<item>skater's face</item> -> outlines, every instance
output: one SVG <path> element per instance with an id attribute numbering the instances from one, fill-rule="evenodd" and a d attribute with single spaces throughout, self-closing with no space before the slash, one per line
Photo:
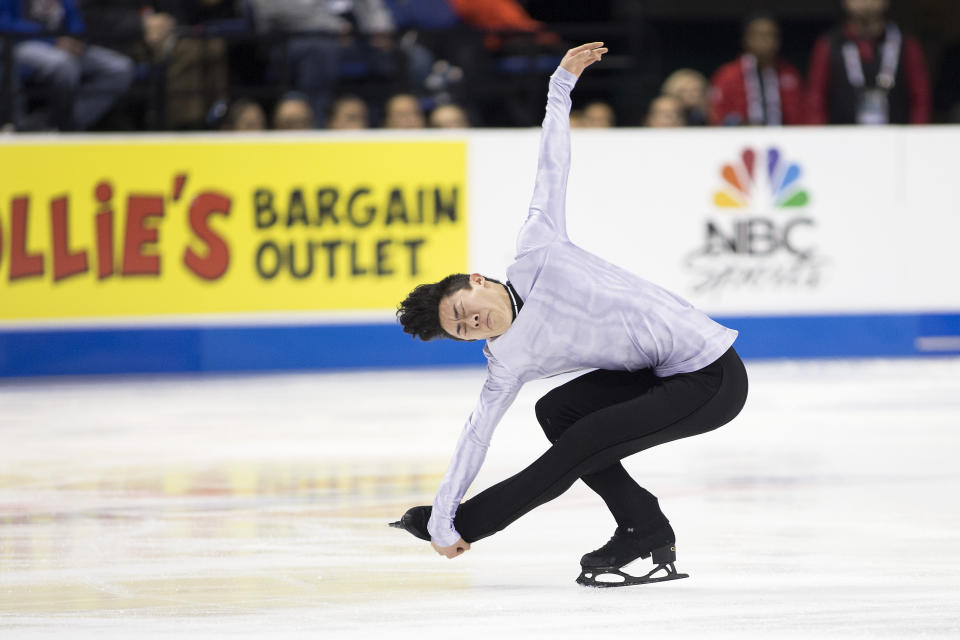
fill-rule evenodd
<path id="1" fill-rule="evenodd" d="M 470 275 L 470 288 L 456 291 L 441 299 L 438 310 L 441 327 L 450 335 L 463 340 L 479 340 L 499 336 L 507 330 L 512 322 L 512 306 L 509 295 L 503 285 L 486 280 L 482 275 L 475 273 Z"/>

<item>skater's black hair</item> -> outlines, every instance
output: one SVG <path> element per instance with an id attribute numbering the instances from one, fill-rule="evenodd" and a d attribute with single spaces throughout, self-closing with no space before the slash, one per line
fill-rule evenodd
<path id="1" fill-rule="evenodd" d="M 470 289 L 469 274 L 458 273 L 450 275 L 436 283 L 419 285 L 400 303 L 396 314 L 405 332 L 416 338 L 427 341 L 439 338 L 449 338 L 460 341 L 465 341 L 446 332 L 439 323 L 439 303 L 445 297 L 459 290 Z M 484 278 L 493 282 L 500 282 L 491 278 Z"/>

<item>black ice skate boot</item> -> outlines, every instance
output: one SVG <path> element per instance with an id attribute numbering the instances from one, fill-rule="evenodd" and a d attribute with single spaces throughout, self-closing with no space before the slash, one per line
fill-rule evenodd
<path id="1" fill-rule="evenodd" d="M 582 571 L 576 582 L 582 585 L 596 587 L 616 587 L 665 581 L 686 578 L 689 574 L 681 574 L 676 571 L 674 564 L 676 557 L 675 536 L 672 527 L 668 524 L 644 535 L 637 534 L 632 527 L 618 527 L 613 536 L 604 546 L 583 556 L 581 560 Z M 633 576 L 620 571 L 623 567 L 640 558 L 652 557 L 655 568 L 643 576 Z"/>
<path id="2" fill-rule="evenodd" d="M 396 522 L 389 523 L 389 526 L 397 528 L 404 529 L 416 537 L 430 542 L 431 537 L 427 529 L 427 525 L 432 511 L 432 506 L 419 506 L 411 508 Z"/>

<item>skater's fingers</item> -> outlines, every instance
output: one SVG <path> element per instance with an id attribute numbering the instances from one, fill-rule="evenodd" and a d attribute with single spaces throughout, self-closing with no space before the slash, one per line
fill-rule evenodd
<path id="1" fill-rule="evenodd" d="M 461 539 L 452 545 L 448 546 L 440 546 L 435 543 L 431 542 L 431 544 L 438 554 L 451 559 L 461 554 L 470 549 L 470 544 Z"/>
<path id="2" fill-rule="evenodd" d="M 461 539 L 451 547 L 452 553 L 447 557 L 451 559 L 457 556 L 461 555 L 470 549 L 470 544 L 467 542 Z"/>
<path id="3" fill-rule="evenodd" d="M 584 59 L 582 62 L 584 68 L 591 66 L 592 64 L 601 60 L 603 54 L 607 50 L 603 49 L 597 50 L 584 52 Z"/>
<path id="4" fill-rule="evenodd" d="M 594 62 L 601 60 L 603 55 L 608 51 L 605 49 L 598 49 L 596 50 L 586 51 L 581 54 L 585 66 L 588 66 Z"/>
<path id="5" fill-rule="evenodd" d="M 585 45 L 568 51 L 561 61 L 561 66 L 568 64 L 581 63 L 598 55 L 606 52 L 606 48 L 602 47 L 602 43 L 591 43 L 591 45 Z M 595 44 L 600 46 L 594 47 Z"/>
<path id="6" fill-rule="evenodd" d="M 598 57 L 608 52 L 608 49 L 604 47 L 600 48 L 581 51 L 577 55 L 584 57 Z"/>
<path id="7" fill-rule="evenodd" d="M 583 70 L 595 62 L 601 60 L 603 55 L 607 53 L 608 49 L 603 46 L 603 42 L 594 42 L 585 44 L 569 50 L 561 61 L 560 67 L 571 73 L 575 74 L 579 77 Z"/>
<path id="8" fill-rule="evenodd" d="M 600 47 L 602 47 L 604 43 L 601 41 L 586 43 L 570 49 L 567 53 L 568 55 L 580 53 L 581 51 L 593 49 Z"/>

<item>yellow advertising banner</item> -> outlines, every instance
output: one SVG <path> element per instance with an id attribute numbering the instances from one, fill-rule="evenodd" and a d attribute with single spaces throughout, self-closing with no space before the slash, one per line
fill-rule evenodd
<path id="1" fill-rule="evenodd" d="M 145 139 L 0 144 L 0 320 L 150 316 L 169 314 L 372 309 L 394 307 L 414 285 L 465 269 L 467 262 L 466 143 L 455 141 L 306 141 L 267 139 Z"/>

